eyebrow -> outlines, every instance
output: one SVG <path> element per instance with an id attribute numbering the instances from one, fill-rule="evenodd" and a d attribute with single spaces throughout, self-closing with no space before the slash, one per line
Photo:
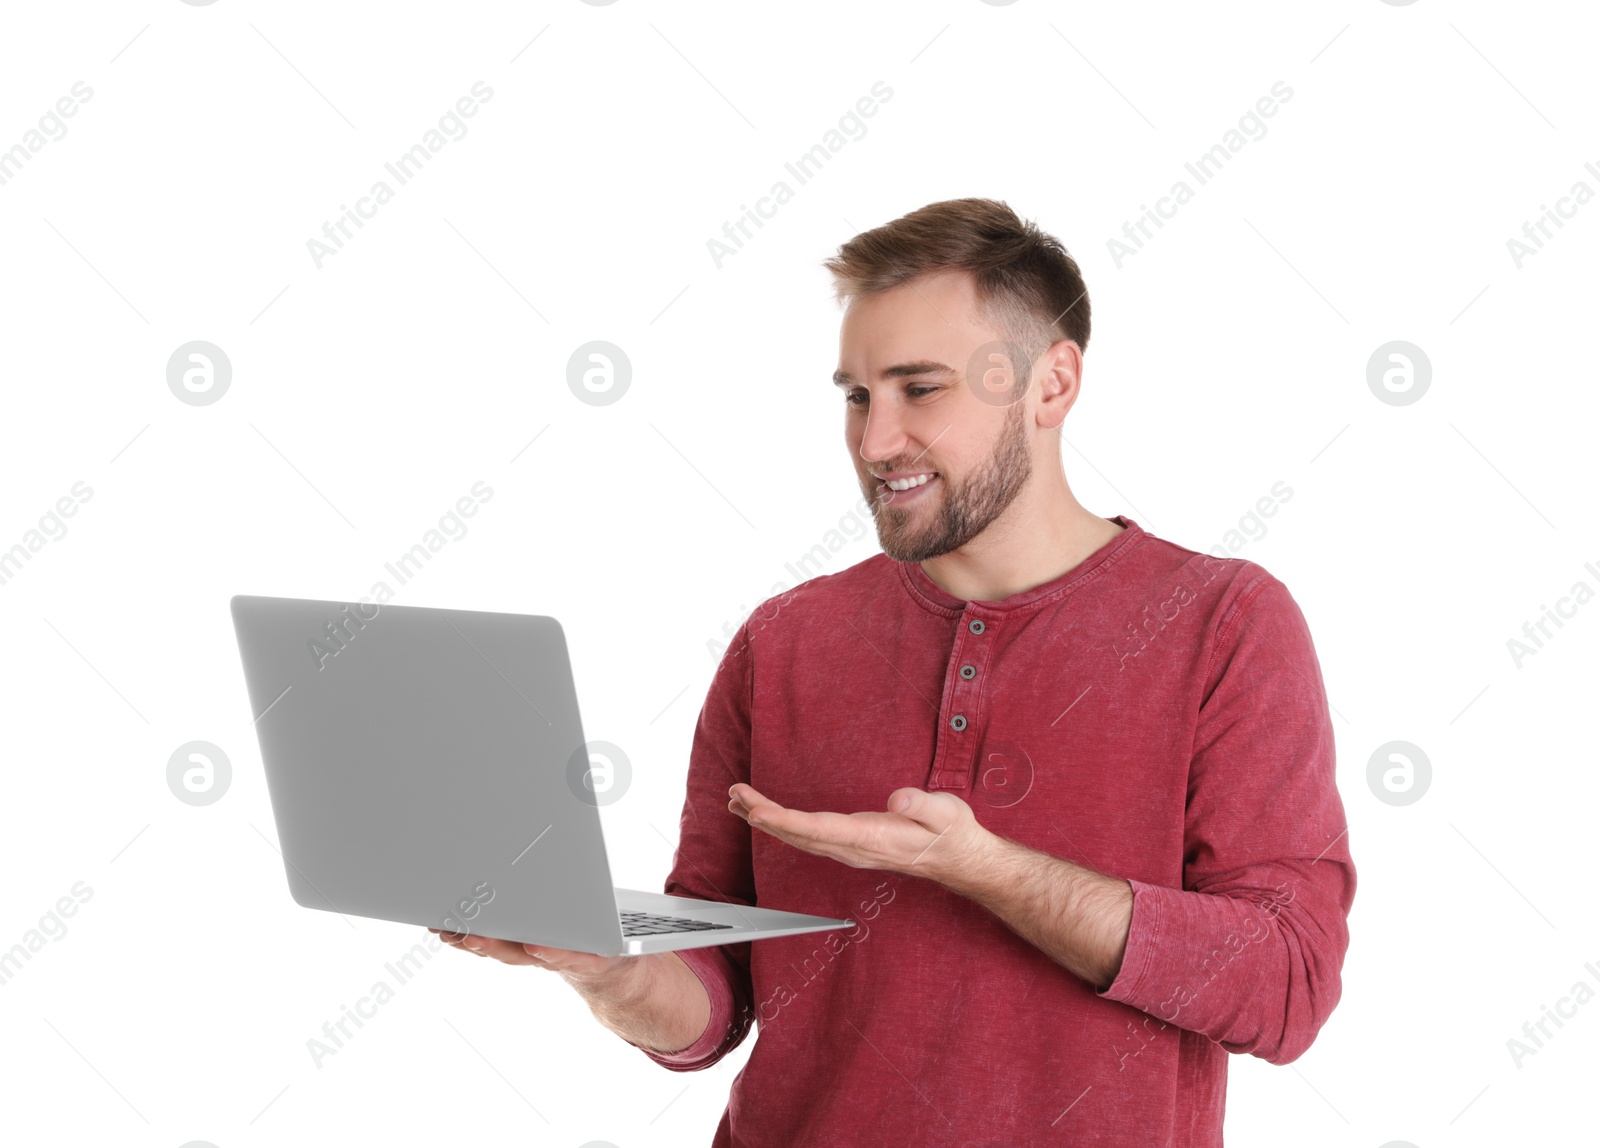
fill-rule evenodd
<path id="1" fill-rule="evenodd" d="M 924 360 L 899 364 L 886 368 L 882 373 L 883 377 L 890 379 L 928 375 L 936 375 L 949 376 L 957 373 L 954 368 L 936 361 Z M 855 385 L 857 380 L 841 369 L 833 374 L 833 384 L 840 387 Z"/>

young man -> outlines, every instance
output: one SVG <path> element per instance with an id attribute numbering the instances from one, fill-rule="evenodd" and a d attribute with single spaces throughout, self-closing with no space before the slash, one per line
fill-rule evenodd
<path id="1" fill-rule="evenodd" d="M 986 1144 L 1221 1145 L 1227 1053 L 1249 1053 L 1280 1065 L 1303 1054 L 1337 1003 L 1355 880 L 1334 773 L 1334 742 L 1321 675 L 1305 620 L 1283 584 L 1257 564 L 1199 554 L 1151 535 L 1125 516 L 1101 519 L 1077 503 L 1063 474 L 1060 429 L 1080 390 L 1090 308 L 1078 268 L 1059 243 L 993 200 L 936 203 L 849 241 L 828 264 L 845 309 L 839 370 L 848 451 L 875 518 L 883 554 L 770 599 L 748 618 L 725 653 L 696 726 L 678 852 L 665 892 L 853 919 L 855 929 L 635 958 L 606 958 L 474 937 L 446 937 L 479 954 L 560 971 L 608 1027 L 671 1070 L 708 1068 L 760 1027 L 716 1136 L 716 1145 Z"/>

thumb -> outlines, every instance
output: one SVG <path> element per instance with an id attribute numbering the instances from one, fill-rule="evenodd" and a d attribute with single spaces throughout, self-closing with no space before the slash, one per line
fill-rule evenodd
<path id="1" fill-rule="evenodd" d="M 927 825 L 934 820 L 943 821 L 936 812 L 935 796 L 917 788 L 908 787 L 896 790 L 890 795 L 887 805 L 888 811 L 903 815 L 921 824 Z"/>

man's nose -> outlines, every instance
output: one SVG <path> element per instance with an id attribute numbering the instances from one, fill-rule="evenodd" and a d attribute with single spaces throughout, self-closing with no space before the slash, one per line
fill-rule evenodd
<path id="1" fill-rule="evenodd" d="M 860 448 L 861 457 L 868 462 L 879 462 L 897 457 L 903 453 L 907 440 L 903 420 L 891 408 L 878 407 L 870 409 L 867 417 Z"/>

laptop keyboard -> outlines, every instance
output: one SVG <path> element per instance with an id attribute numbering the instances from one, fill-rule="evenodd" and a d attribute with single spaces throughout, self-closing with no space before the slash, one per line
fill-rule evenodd
<path id="1" fill-rule="evenodd" d="M 620 911 L 623 936 L 630 937 L 732 928 L 734 926 L 678 917 L 657 915 L 635 911 Z"/>

